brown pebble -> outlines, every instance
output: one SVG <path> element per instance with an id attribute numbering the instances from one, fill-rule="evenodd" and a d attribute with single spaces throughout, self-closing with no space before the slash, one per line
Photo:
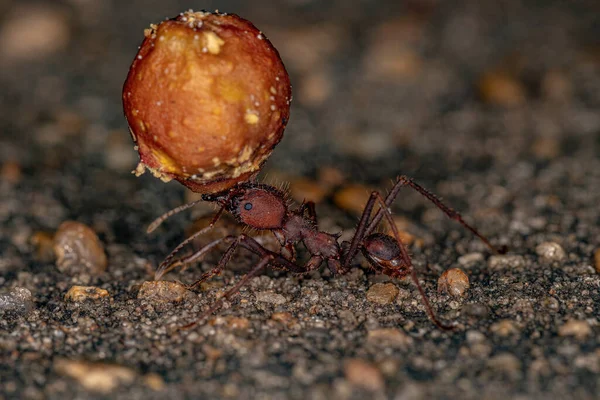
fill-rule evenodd
<path id="1" fill-rule="evenodd" d="M 177 282 L 163 281 L 147 281 L 142 284 L 138 294 L 137 298 L 158 303 L 171 302 L 181 302 L 188 291 L 186 287 L 182 284 Z"/>
<path id="2" fill-rule="evenodd" d="M 549 70 L 543 77 L 541 83 L 541 91 L 543 96 L 546 100 L 559 103 L 567 102 L 572 98 L 573 90 L 572 84 L 565 74 L 560 71 L 554 70 Z"/>
<path id="3" fill-rule="evenodd" d="M 319 183 L 309 179 L 300 177 L 290 180 L 290 194 L 294 200 L 299 203 L 311 201 L 315 203 L 320 203 L 328 195 L 328 191 L 321 185 Z"/>
<path id="4" fill-rule="evenodd" d="M 54 364 L 54 368 L 58 374 L 69 376 L 77 381 L 87 390 L 104 393 L 109 393 L 121 384 L 129 384 L 133 382 L 137 375 L 135 371 L 127 367 L 112 364 L 100 363 L 96 363 L 63 359 L 57 359 Z"/>
<path id="5" fill-rule="evenodd" d="M 536 252 L 539 257 L 543 260 L 547 262 L 561 261 L 566 259 L 566 254 L 564 250 L 560 244 L 553 242 L 544 242 L 535 247 Z"/>
<path id="6" fill-rule="evenodd" d="M 538 158 L 547 160 L 555 158 L 561 153 L 561 145 L 560 141 L 556 138 L 548 137 L 541 137 L 537 138 L 533 141 L 531 149 L 533 154 Z"/>
<path id="7" fill-rule="evenodd" d="M 346 378 L 350 384 L 361 387 L 368 390 L 375 391 L 383 390 L 385 387 L 385 383 L 382 375 L 378 368 L 372 364 L 366 361 L 358 359 L 349 359 L 344 364 L 344 370 Z"/>
<path id="8" fill-rule="evenodd" d="M 155 373 L 149 373 L 144 376 L 144 384 L 152 390 L 156 391 L 160 391 L 165 389 L 166 385 L 163 379 L 159 374 Z"/>
<path id="9" fill-rule="evenodd" d="M 22 176 L 22 172 L 21 167 L 17 162 L 11 161 L 6 161 L 0 168 L 0 177 L 3 182 L 7 182 L 11 184 L 16 184 L 21 180 Z"/>
<path id="10" fill-rule="evenodd" d="M 322 185 L 328 188 L 332 188 L 341 185 L 346 179 L 344 173 L 336 167 L 324 166 L 325 167 L 320 167 L 317 173 L 318 177 L 318 182 Z"/>
<path id="11" fill-rule="evenodd" d="M 107 267 L 107 260 L 102 243 L 94 231 L 86 225 L 75 221 L 65 221 L 60 226 L 54 237 L 54 244 L 53 246 L 56 257 L 56 265 L 61 272 L 73 275 L 84 273 L 99 274 L 105 271 Z"/>
<path id="12" fill-rule="evenodd" d="M 490 328 L 491 332 L 492 332 L 500 336 L 505 337 L 513 334 L 518 333 L 519 330 L 513 321 L 508 319 L 504 319 L 493 324 Z"/>
<path id="13" fill-rule="evenodd" d="M 558 332 L 559 336 L 572 336 L 579 340 L 583 340 L 593 332 L 588 322 L 584 320 L 568 319 L 563 325 L 559 327 Z"/>
<path id="14" fill-rule="evenodd" d="M 357 215 L 361 215 L 372 191 L 367 187 L 362 185 L 352 184 L 339 189 L 334 195 L 334 202 L 339 208 Z"/>
<path id="15" fill-rule="evenodd" d="M 525 90 L 521 83 L 508 73 L 495 71 L 486 73 L 482 76 L 478 83 L 478 87 L 480 95 L 483 101 L 490 104 L 507 107 L 514 107 L 522 105 L 526 101 Z"/>
<path id="16" fill-rule="evenodd" d="M 53 261 L 55 257 L 54 248 L 54 236 L 52 233 L 40 231 L 37 231 L 31 236 L 30 241 L 31 244 L 34 248 L 34 256 L 37 261 L 44 262 L 49 262 Z"/>
<path id="17" fill-rule="evenodd" d="M 404 332 L 396 328 L 381 328 L 368 331 L 367 340 L 370 343 L 380 346 L 389 347 L 407 348 L 413 343 L 413 339 Z"/>
<path id="18" fill-rule="evenodd" d="M 88 300 L 95 300 L 110 296 L 107 290 L 96 287 L 90 286 L 72 286 L 69 290 L 64 297 L 65 301 L 82 302 Z"/>
<path id="19" fill-rule="evenodd" d="M 69 28 L 64 14 L 55 8 L 39 4 L 40 5 L 22 5 L 13 8 L 11 12 L 6 15 L 0 31 L 0 54 L 4 61 L 23 61 L 38 60 L 65 48 L 70 38 Z"/>
<path id="20" fill-rule="evenodd" d="M 335 54 L 343 40 L 344 34 L 340 27 L 332 24 L 325 24 L 321 23 L 316 25 L 309 25 L 303 24 L 292 29 L 283 30 L 270 33 L 270 37 L 275 38 L 286 46 L 280 46 L 280 50 L 282 57 L 290 68 L 304 73 L 308 73 L 322 67 L 328 60 L 331 56 Z"/>
<path id="21" fill-rule="evenodd" d="M 392 303 L 399 293 L 399 289 L 392 283 L 376 283 L 370 287 L 366 294 L 367 300 L 373 303 L 384 305 Z"/>
<path id="22" fill-rule="evenodd" d="M 416 18 L 400 18 L 382 23 L 372 30 L 369 43 L 362 61 L 365 75 L 367 79 L 383 81 L 404 81 L 413 80 L 422 72 L 423 61 L 415 48 L 419 45 L 418 40 L 424 36 L 418 33 L 423 31 L 423 24 Z"/>
<path id="23" fill-rule="evenodd" d="M 324 71 L 320 70 L 318 71 L 311 71 L 301 80 L 299 89 L 298 98 L 301 103 L 306 105 L 315 107 L 320 105 L 330 97 L 332 90 L 331 78 Z"/>
<path id="24" fill-rule="evenodd" d="M 470 286 L 469 279 L 467 275 L 461 269 L 457 268 L 452 268 L 447 270 L 442 274 L 438 280 L 438 293 L 446 293 L 454 297 L 463 297 Z"/>
<path id="25" fill-rule="evenodd" d="M 223 354 L 222 350 L 216 348 L 207 344 L 203 344 L 202 346 L 202 350 L 208 360 L 212 360 L 213 361 L 218 359 L 221 358 L 222 354 Z"/>
<path id="26" fill-rule="evenodd" d="M 234 330 L 245 330 L 249 328 L 250 327 L 250 323 L 249 319 L 241 317 L 238 317 L 230 316 L 226 318 L 226 323 L 228 328 Z"/>
<path id="27" fill-rule="evenodd" d="M 595 269 L 597 273 L 600 273 L 600 249 L 597 249 L 594 254 L 594 259 Z"/>
<path id="28" fill-rule="evenodd" d="M 296 322 L 296 320 L 292 315 L 291 313 L 287 312 L 276 312 L 271 315 L 271 320 L 275 321 L 288 326 Z"/>

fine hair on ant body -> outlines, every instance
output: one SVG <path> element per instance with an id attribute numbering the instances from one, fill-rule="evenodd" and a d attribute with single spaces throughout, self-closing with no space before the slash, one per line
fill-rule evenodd
<path id="1" fill-rule="evenodd" d="M 385 199 L 377 190 L 372 192 L 365 206 L 353 237 L 351 241 L 339 241 L 340 234 L 331 234 L 318 229 L 314 202 L 305 202 L 292 211 L 288 206 L 284 192 L 272 186 L 255 182 L 243 182 L 227 190 L 213 194 L 203 194 L 201 199 L 173 209 L 157 219 L 148 228 L 147 232 L 152 232 L 166 219 L 203 201 L 218 203 L 220 207 L 209 225 L 193 234 L 176 247 L 159 266 L 155 274 L 156 281 L 174 268 L 195 262 L 220 243 L 229 243 L 229 247 L 214 268 L 206 272 L 188 288 L 193 288 L 223 271 L 237 249 L 241 247 L 259 256 L 259 262 L 230 289 L 201 314 L 199 319 L 181 328 L 191 328 L 220 308 L 225 300 L 230 298 L 253 277 L 269 266 L 299 274 L 304 274 L 319 268 L 324 262 L 333 274 L 346 274 L 350 269 L 350 264 L 360 250 L 375 272 L 395 278 L 402 278 L 410 275 L 420 294 L 427 313 L 432 322 L 441 329 L 448 330 L 455 328 L 439 321 L 420 283 L 406 248 L 400 239 L 398 230 L 392 218 L 390 207 L 402 187 L 410 187 L 429 200 L 450 218 L 458 222 L 480 239 L 495 253 L 499 252 L 490 242 L 473 227 L 463 220 L 460 214 L 442 203 L 435 195 L 406 176 L 399 176 Z M 252 229 L 272 231 L 281 246 L 279 253 L 268 250 L 247 234 L 226 236 L 210 242 L 194 253 L 178 260 L 174 260 L 176 254 L 194 239 L 211 229 L 224 211 L 229 212 L 241 224 Z M 304 245 L 310 257 L 304 265 L 297 264 L 295 246 L 300 243 Z M 374 232 L 384 217 L 390 226 L 394 236 Z M 380 206 L 373 215 L 375 204 Z"/>

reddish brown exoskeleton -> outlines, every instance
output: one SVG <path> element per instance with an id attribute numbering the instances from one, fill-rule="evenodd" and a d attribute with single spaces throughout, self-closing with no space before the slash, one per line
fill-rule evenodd
<path id="1" fill-rule="evenodd" d="M 459 213 L 443 204 L 436 196 L 406 176 L 400 176 L 384 199 L 378 191 L 372 192 L 361 217 L 352 241 L 339 241 L 339 234 L 332 234 L 318 230 L 314 202 L 304 203 L 296 209 L 290 210 L 287 203 L 285 193 L 272 186 L 253 182 L 240 183 L 228 190 L 214 194 L 204 194 L 202 199 L 177 208 L 165 214 L 149 226 L 148 232 L 152 231 L 166 219 L 172 215 L 189 208 L 201 201 L 216 202 L 220 207 L 209 226 L 193 234 L 173 250 L 160 265 L 154 275 L 157 280 L 173 268 L 194 262 L 220 243 L 231 243 L 215 268 L 203 274 L 190 288 L 195 287 L 223 270 L 239 246 L 259 256 L 260 260 L 252 269 L 196 320 L 182 328 L 189 328 L 197 324 L 215 311 L 253 277 L 269 266 L 301 274 L 315 270 L 325 263 L 334 274 L 344 274 L 350 270 L 350 264 L 360 250 L 375 271 L 393 278 L 403 278 L 409 274 L 419 291 L 430 319 L 441 329 L 453 329 L 438 320 L 419 281 L 406 248 L 400 238 L 389 209 L 402 187 L 410 187 L 428 199 L 448 216 L 461 224 L 484 242 L 494 253 L 498 252 L 484 236 L 463 220 Z M 194 239 L 211 229 L 225 210 L 233 215 L 239 223 L 254 229 L 272 231 L 282 247 L 279 253 L 268 250 L 251 237 L 244 234 L 220 238 L 206 245 L 191 255 L 174 261 L 175 254 Z M 301 242 L 311 257 L 302 265 L 297 264 L 295 246 Z M 384 217 L 391 227 L 394 236 L 374 232 Z M 377 203 L 379 207 L 373 212 Z"/>

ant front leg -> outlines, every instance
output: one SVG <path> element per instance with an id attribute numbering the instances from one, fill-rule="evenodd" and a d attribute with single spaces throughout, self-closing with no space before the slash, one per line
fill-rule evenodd
<path id="1" fill-rule="evenodd" d="M 155 280 L 159 280 L 162 276 L 179 265 L 184 265 L 196 260 L 208 251 L 225 239 L 220 239 L 208 244 L 191 256 L 179 261 L 173 262 L 172 261 L 177 253 L 184 247 L 198 237 L 212 229 L 224 211 L 224 207 L 220 207 L 208 226 L 196 232 L 179 244 L 160 264 L 155 273 Z M 196 201 L 179 207 L 170 211 L 157 219 L 148 227 L 148 232 L 151 232 L 155 229 L 165 220 L 170 216 L 189 208 L 198 203 L 200 201 Z"/>
<path id="2" fill-rule="evenodd" d="M 198 285 L 213 276 L 222 272 L 238 247 L 244 248 L 262 257 L 258 264 L 249 271 L 235 286 L 230 289 L 218 300 L 204 312 L 200 316 L 196 321 L 182 327 L 181 329 L 188 329 L 196 325 L 216 311 L 221 307 L 225 299 L 228 299 L 240 290 L 251 278 L 255 276 L 265 268 L 270 265 L 295 273 L 305 273 L 313 269 L 317 269 L 323 260 L 320 256 L 312 256 L 305 266 L 300 266 L 291 262 L 280 255 L 265 248 L 254 239 L 244 234 L 236 238 L 224 254 L 216 267 L 210 271 L 206 272 L 200 279 L 190 286 L 190 288 Z"/>

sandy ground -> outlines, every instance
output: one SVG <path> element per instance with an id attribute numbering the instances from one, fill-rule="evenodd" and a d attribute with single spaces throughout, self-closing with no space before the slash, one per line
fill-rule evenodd
<path id="1" fill-rule="evenodd" d="M 600 204 L 600 7 L 594 2 L 546 2 L 533 6 L 520 1 L 443 3 L 432 0 L 398 3 L 332 1 L 238 2 L 97 1 L 29 2 L 0 0 L 0 255 L 0 398 L 263 398 L 290 399 L 553 398 L 595 398 L 600 384 L 599 334 Z M 455 332 L 442 331 L 430 323 L 413 283 L 374 275 L 359 258 L 351 272 L 338 277 L 323 269 L 303 277 L 273 270 L 256 278 L 207 322 L 187 332 L 174 329 L 190 321 L 257 261 L 242 253 L 225 273 L 195 292 L 176 285 L 156 296 L 141 285 L 152 280 L 154 268 L 189 231 L 192 220 L 211 210 L 203 207 L 172 219 L 151 236 L 144 229 L 156 216 L 192 198 L 180 185 L 129 174 L 137 161 L 121 110 L 120 89 L 145 27 L 191 7 L 234 12 L 252 20 L 279 49 L 295 86 L 292 116 L 284 138 L 267 164 L 267 180 L 289 183 L 295 198 L 317 195 L 321 229 L 350 236 L 357 221 L 360 196 L 340 195 L 351 184 L 359 185 L 359 194 L 373 187 L 385 191 L 398 173 L 411 176 L 456 208 L 496 244 L 509 246 L 508 255 L 495 256 L 470 234 L 412 192 L 403 192 L 393 208 L 405 237 L 412 235 L 410 250 L 423 285 L 440 319 L 458 325 Z M 55 260 L 53 235 L 65 220 L 76 220 L 90 227 L 100 238 L 100 249 L 67 267 Z M 461 268 L 471 283 L 462 297 L 437 292 L 437 279 L 448 268 Z M 198 264 L 164 278 L 189 284 L 218 259 L 219 251 Z M 95 269 L 103 247 L 109 261 L 104 272 Z M 95 287 L 77 297 L 68 291 L 75 285 Z"/>

